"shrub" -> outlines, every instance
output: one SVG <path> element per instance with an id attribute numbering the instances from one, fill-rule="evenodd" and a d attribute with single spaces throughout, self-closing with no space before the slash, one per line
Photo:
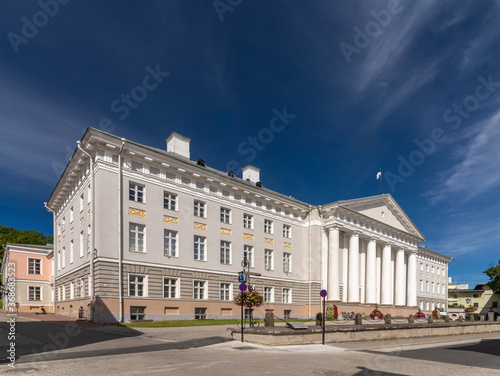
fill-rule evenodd
<path id="1" fill-rule="evenodd" d="M 425 314 L 419 310 L 415 315 L 416 318 L 425 318 Z"/>
<path id="2" fill-rule="evenodd" d="M 374 310 L 370 313 L 370 317 L 373 319 L 382 319 L 384 316 L 380 310 L 376 309 Z"/>

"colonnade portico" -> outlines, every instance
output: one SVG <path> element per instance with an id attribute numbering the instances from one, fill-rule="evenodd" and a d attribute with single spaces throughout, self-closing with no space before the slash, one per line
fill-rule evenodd
<path id="1" fill-rule="evenodd" d="M 404 247 L 381 237 L 376 238 L 365 232 L 344 228 L 340 226 L 326 227 L 328 249 L 327 256 L 327 276 L 326 280 L 328 295 L 328 300 L 354 304 L 383 305 L 401 307 L 408 306 L 415 307 L 417 303 L 417 283 L 416 249 L 410 246 Z"/>

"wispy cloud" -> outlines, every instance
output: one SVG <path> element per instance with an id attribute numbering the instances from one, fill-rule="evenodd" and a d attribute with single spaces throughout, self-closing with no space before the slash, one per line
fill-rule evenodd
<path id="1" fill-rule="evenodd" d="M 430 198 L 432 203 L 436 203 L 443 200 L 455 198 L 459 196 L 462 201 L 467 201 L 477 196 L 500 186 L 500 170 L 497 163 L 500 159 L 500 110 L 487 119 L 472 127 L 466 132 L 464 136 L 466 143 L 455 156 L 459 161 L 452 167 L 440 174 L 437 180 L 436 186 L 424 194 Z"/>

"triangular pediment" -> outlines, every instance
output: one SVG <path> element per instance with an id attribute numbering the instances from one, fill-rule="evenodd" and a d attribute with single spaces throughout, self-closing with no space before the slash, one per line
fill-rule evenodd
<path id="1" fill-rule="evenodd" d="M 343 201 L 336 203 L 340 206 L 356 212 L 377 221 L 385 224 L 394 228 L 408 233 L 414 236 L 424 239 L 424 237 L 418 229 L 404 212 L 391 195 L 387 194 L 383 195 Z"/>

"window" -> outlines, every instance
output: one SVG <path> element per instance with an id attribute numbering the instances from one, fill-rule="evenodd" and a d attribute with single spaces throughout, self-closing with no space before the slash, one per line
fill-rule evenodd
<path id="1" fill-rule="evenodd" d="M 74 243 L 72 239 L 70 242 L 70 263 L 71 265 L 74 261 Z"/>
<path id="2" fill-rule="evenodd" d="M 492 306 L 490 307 L 494 308 L 498 308 L 498 302 L 497 301 L 493 301 L 492 304 Z"/>
<path id="3" fill-rule="evenodd" d="M 273 232 L 273 221 L 266 219 L 264 221 L 264 232 L 268 234 L 272 234 Z"/>
<path id="4" fill-rule="evenodd" d="M 70 223 L 72 223 L 74 219 L 74 209 L 72 206 L 70 209 Z"/>
<path id="5" fill-rule="evenodd" d="M 66 251 L 65 247 L 63 247 L 63 248 L 62 253 L 62 268 L 65 268 Z"/>
<path id="6" fill-rule="evenodd" d="M 429 281 L 426 281 L 426 292 L 429 293 L 430 291 Z"/>
<path id="7" fill-rule="evenodd" d="M 283 237 L 287 238 L 291 238 L 291 226 L 287 225 L 283 225 Z"/>
<path id="8" fill-rule="evenodd" d="M 264 258 L 265 256 L 264 265 L 265 270 L 270 271 L 274 269 L 273 260 L 273 251 L 268 249 L 265 249 Z"/>
<path id="9" fill-rule="evenodd" d="M 220 222 L 228 224 L 230 224 L 230 213 L 231 213 L 230 209 L 225 208 L 221 207 L 220 210 Z"/>
<path id="10" fill-rule="evenodd" d="M 292 263 L 292 259 L 291 261 L 292 255 L 289 253 L 283 253 L 283 272 L 286 273 L 291 273 Z"/>
<path id="11" fill-rule="evenodd" d="M 437 275 L 440 275 L 440 268 L 437 268 Z"/>
<path id="12" fill-rule="evenodd" d="M 70 299 L 74 299 L 75 295 L 75 293 L 74 282 L 70 282 Z"/>
<path id="13" fill-rule="evenodd" d="M 87 188 L 87 203 L 90 204 L 91 202 L 91 186 L 90 184 Z"/>
<path id="14" fill-rule="evenodd" d="M 289 288 L 283 288 L 282 298 L 282 302 L 285 303 L 291 303 L 291 289 Z"/>
<path id="15" fill-rule="evenodd" d="M 133 296 L 140 297 L 146 296 L 145 291 L 145 276 L 139 275 L 129 275 L 129 296 Z"/>
<path id="16" fill-rule="evenodd" d="M 206 204 L 203 202 L 194 200 L 194 216 L 206 218 Z"/>
<path id="17" fill-rule="evenodd" d="M 165 209 L 174 210 L 174 211 L 177 210 L 177 195 L 168 192 L 164 192 L 164 201 L 163 205 Z"/>
<path id="18" fill-rule="evenodd" d="M 41 301 L 41 287 L 39 286 L 29 286 L 28 289 L 28 300 L 31 301 Z"/>
<path id="19" fill-rule="evenodd" d="M 81 231 L 79 237 L 79 255 L 81 259 L 84 255 L 84 233 L 85 232 Z"/>
<path id="20" fill-rule="evenodd" d="M 137 224 L 129 223 L 129 251 L 134 252 L 145 252 L 144 242 L 145 238 L 145 226 Z"/>
<path id="21" fill-rule="evenodd" d="M 435 293 L 435 284 L 436 283 L 432 282 L 432 293 Z"/>
<path id="22" fill-rule="evenodd" d="M 249 262 L 250 267 L 252 267 L 254 266 L 253 247 L 248 245 L 244 245 L 244 250 L 243 259 Z"/>
<path id="23" fill-rule="evenodd" d="M 78 283 L 77 286 L 77 297 L 81 298 L 84 297 L 84 282 L 83 278 L 81 278 Z"/>
<path id="24" fill-rule="evenodd" d="M 195 308 L 195 320 L 205 320 L 206 318 L 207 313 L 207 309 L 205 308 Z"/>
<path id="25" fill-rule="evenodd" d="M 207 283 L 208 282 L 204 281 L 195 280 L 193 283 L 193 298 L 196 299 L 206 299 L 207 291 Z"/>
<path id="26" fill-rule="evenodd" d="M 166 298 L 178 298 L 178 285 L 177 280 L 178 279 L 165 277 L 164 279 L 163 290 L 163 297 Z"/>
<path id="27" fill-rule="evenodd" d="M 144 201 L 144 196 L 145 186 L 134 183 L 129 183 L 129 200 L 132 201 L 143 203 Z"/>
<path id="28" fill-rule="evenodd" d="M 272 287 L 264 287 L 264 295 L 263 297 L 264 303 L 270 303 L 274 302 L 274 288 Z"/>
<path id="29" fill-rule="evenodd" d="M 205 247 L 206 237 L 194 236 L 194 260 L 205 261 L 206 261 L 206 256 Z"/>
<path id="30" fill-rule="evenodd" d="M 291 318 L 291 310 L 284 310 L 284 318 Z"/>
<path id="31" fill-rule="evenodd" d="M 220 300 L 229 301 L 227 300 L 232 300 L 231 288 L 231 284 L 229 283 L 225 283 L 221 282 L 220 285 Z"/>
<path id="32" fill-rule="evenodd" d="M 28 274 L 33 275 L 40 275 L 41 273 L 41 259 L 28 258 Z"/>
<path id="33" fill-rule="evenodd" d="M 423 292 L 424 291 L 424 287 L 423 280 L 420 280 L 420 291 Z"/>
<path id="34" fill-rule="evenodd" d="M 420 271 L 423 271 L 424 269 L 423 263 L 420 263 Z"/>
<path id="35" fill-rule="evenodd" d="M 80 203 L 80 214 L 84 209 L 84 195 L 83 192 L 80 196 L 79 205 Z"/>
<path id="36" fill-rule="evenodd" d="M 244 228 L 251 229 L 253 229 L 253 216 L 248 214 L 243 214 L 243 224 Z"/>
<path id="37" fill-rule="evenodd" d="M 435 268 L 436 267 L 432 266 L 432 273 L 435 273 Z"/>
<path id="38" fill-rule="evenodd" d="M 223 264 L 231 264 L 231 243 L 226 241 L 221 241 L 220 244 L 220 263 Z"/>
<path id="39" fill-rule="evenodd" d="M 66 300 L 66 289 L 64 284 L 62 287 L 62 300 Z"/>
<path id="40" fill-rule="evenodd" d="M 61 251 L 59 250 L 57 254 L 57 263 L 58 271 L 60 270 L 61 266 Z"/>
<path id="41" fill-rule="evenodd" d="M 146 307 L 142 307 L 132 306 L 130 308 L 130 319 L 133 320 L 144 320 L 146 317 Z"/>
<path id="42" fill-rule="evenodd" d="M 428 274 L 429 270 L 429 266 L 427 263 L 426 267 L 426 271 Z"/>
<path id="43" fill-rule="evenodd" d="M 177 232 L 169 230 L 164 230 L 164 256 L 171 257 L 178 257 L 177 252 Z"/>
<path id="44" fill-rule="evenodd" d="M 61 288 L 62 287 L 58 286 L 57 291 L 57 300 L 60 301 L 61 301 Z"/>
<path id="45" fill-rule="evenodd" d="M 479 298 L 479 294 L 473 294 L 473 298 Z"/>
<path id="46" fill-rule="evenodd" d="M 440 285 L 438 282 L 436 285 L 436 293 L 439 294 L 440 294 Z"/>
<path id="47" fill-rule="evenodd" d="M 479 307 L 479 303 L 473 303 L 473 306 L 477 308 Z"/>
<path id="48" fill-rule="evenodd" d="M 458 299 L 458 294 L 453 294 L 452 297 L 454 299 Z"/>

